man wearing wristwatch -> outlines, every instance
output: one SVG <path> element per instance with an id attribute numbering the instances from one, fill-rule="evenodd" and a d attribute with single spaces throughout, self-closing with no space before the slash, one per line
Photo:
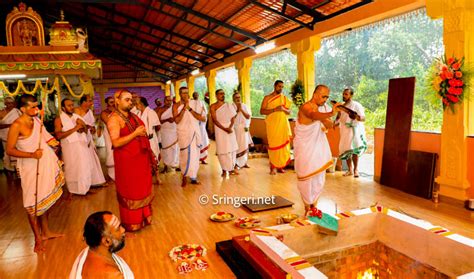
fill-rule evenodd
<path id="1" fill-rule="evenodd" d="M 174 104 L 172 110 L 174 119 L 177 125 L 178 143 L 180 150 L 179 161 L 180 159 L 180 167 L 182 174 L 182 187 L 186 186 L 188 176 L 191 180 L 191 184 L 200 184 L 197 178 L 199 168 L 200 148 L 202 144 L 201 141 L 201 135 L 199 125 L 199 121 L 204 121 L 205 119 L 201 114 L 193 110 L 190 105 L 188 87 L 182 87 L 179 89 L 180 101 Z"/>

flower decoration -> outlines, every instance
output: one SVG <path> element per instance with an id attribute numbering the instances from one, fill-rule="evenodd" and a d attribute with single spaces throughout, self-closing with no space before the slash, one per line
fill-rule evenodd
<path id="1" fill-rule="evenodd" d="M 318 217 L 320 220 L 322 217 L 322 211 L 318 209 L 313 205 L 311 205 L 309 212 L 309 216 L 312 217 Z"/>
<path id="2" fill-rule="evenodd" d="M 252 228 L 257 226 L 261 224 L 259 223 L 261 222 L 258 218 L 254 217 L 241 217 L 235 221 L 235 225 L 238 227 L 243 228 Z"/>
<path id="3" fill-rule="evenodd" d="M 197 257 L 201 257 L 205 256 L 207 252 L 206 248 L 202 247 L 201 245 L 195 244 L 186 244 L 178 246 L 177 246 L 171 249 L 169 253 L 169 257 L 175 262 L 179 260 L 181 261 L 188 260 L 192 260 Z"/>
<path id="4" fill-rule="evenodd" d="M 465 72 L 463 72 L 464 58 L 459 59 L 455 57 L 448 58 L 444 57 L 439 59 L 436 59 L 432 69 L 432 76 L 430 80 L 431 86 L 432 88 L 441 99 L 445 110 L 449 106 L 453 112 L 454 110 L 454 105 L 462 102 L 466 85 L 465 80 Z"/>
<path id="5" fill-rule="evenodd" d="M 291 88 L 291 96 L 294 104 L 298 107 L 299 107 L 305 103 L 304 94 L 304 88 L 303 84 L 301 80 L 297 79 Z"/>

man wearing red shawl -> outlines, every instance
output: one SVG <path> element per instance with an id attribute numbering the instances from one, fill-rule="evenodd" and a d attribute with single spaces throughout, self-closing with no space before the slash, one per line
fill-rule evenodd
<path id="1" fill-rule="evenodd" d="M 151 203 L 154 197 L 152 189 L 152 177 L 157 168 L 157 161 L 151 149 L 144 124 L 138 117 L 130 111 L 133 106 L 131 93 L 125 90 L 119 90 L 114 94 L 116 110 L 111 114 L 107 124 L 114 151 L 115 171 L 115 178 L 120 214 L 123 227 L 128 231 L 136 231 L 151 223 Z"/>

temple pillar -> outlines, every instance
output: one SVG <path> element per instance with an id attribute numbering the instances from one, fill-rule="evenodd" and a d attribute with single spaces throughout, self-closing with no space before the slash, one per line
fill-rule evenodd
<path id="1" fill-rule="evenodd" d="M 191 97 L 194 92 L 194 86 L 195 76 L 193 75 L 191 75 L 187 77 L 186 80 L 189 94 L 190 94 Z"/>
<path id="2" fill-rule="evenodd" d="M 101 110 L 101 111 L 105 109 L 107 106 L 107 104 L 105 102 L 105 93 L 108 92 L 109 88 L 105 87 L 96 87 L 95 90 L 98 94 L 100 98 Z"/>
<path id="3" fill-rule="evenodd" d="M 172 84 L 174 89 L 175 97 L 174 95 L 176 102 L 179 102 L 180 101 L 179 90 L 181 82 L 180 80 L 174 80 L 176 81 L 172 81 Z"/>
<path id="4" fill-rule="evenodd" d="M 171 96 L 171 85 L 170 83 L 166 83 L 165 86 L 165 96 Z"/>
<path id="5" fill-rule="evenodd" d="M 211 104 L 215 103 L 217 101 L 215 93 L 216 89 L 216 83 L 215 79 L 216 75 L 216 70 L 214 69 L 208 71 L 206 71 L 205 74 L 207 85 L 209 93 L 210 103 Z"/>
<path id="6" fill-rule="evenodd" d="M 435 180 L 440 186 L 440 195 L 460 200 L 465 200 L 469 197 L 467 192 L 470 187 L 467 174 L 468 164 L 467 135 L 474 134 L 474 100 L 471 98 L 467 98 L 460 104 L 454 105 L 454 113 L 449 109 L 444 110 L 441 137 L 440 174 Z M 464 64 L 469 68 L 469 65 L 474 65 L 474 26 L 471 21 L 474 17 L 474 1 L 468 0 L 451 0 L 447 1 L 435 0 L 426 0 L 427 14 L 433 19 L 444 18 L 444 23 L 443 40 L 447 57 L 465 58 Z M 465 87 L 464 96 L 474 96 L 474 78 L 472 77 L 466 81 L 471 87 Z"/>
<path id="7" fill-rule="evenodd" d="M 98 92 L 99 94 L 100 101 L 101 107 L 101 111 L 104 110 L 105 106 L 106 108 L 105 97 L 105 93 L 103 92 Z"/>
<path id="8" fill-rule="evenodd" d="M 238 80 L 241 87 L 242 102 L 246 104 L 250 109 L 251 105 L 250 84 L 250 72 L 252 63 L 252 59 L 249 57 L 236 62 L 235 66 L 238 72 Z"/>
<path id="9" fill-rule="evenodd" d="M 314 90 L 315 86 L 315 64 L 314 51 L 316 51 L 320 48 L 321 44 L 321 38 L 318 36 L 313 36 L 302 39 L 301 41 L 299 41 L 291 44 L 291 52 L 297 56 L 297 65 L 298 79 L 302 81 L 304 90 L 305 101 L 308 101 Z"/>

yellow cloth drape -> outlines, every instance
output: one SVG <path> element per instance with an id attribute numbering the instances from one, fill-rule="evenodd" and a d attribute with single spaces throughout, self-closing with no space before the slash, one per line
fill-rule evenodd
<path id="1" fill-rule="evenodd" d="M 290 161 L 290 138 L 292 134 L 287 116 L 283 111 L 277 111 L 279 112 L 274 112 L 267 116 L 265 121 L 268 143 L 268 152 L 271 166 L 275 168 L 284 168 Z M 274 109 L 281 105 L 288 109 L 290 108 L 291 102 L 287 97 L 282 94 L 272 97 L 267 104 L 267 109 Z"/>

